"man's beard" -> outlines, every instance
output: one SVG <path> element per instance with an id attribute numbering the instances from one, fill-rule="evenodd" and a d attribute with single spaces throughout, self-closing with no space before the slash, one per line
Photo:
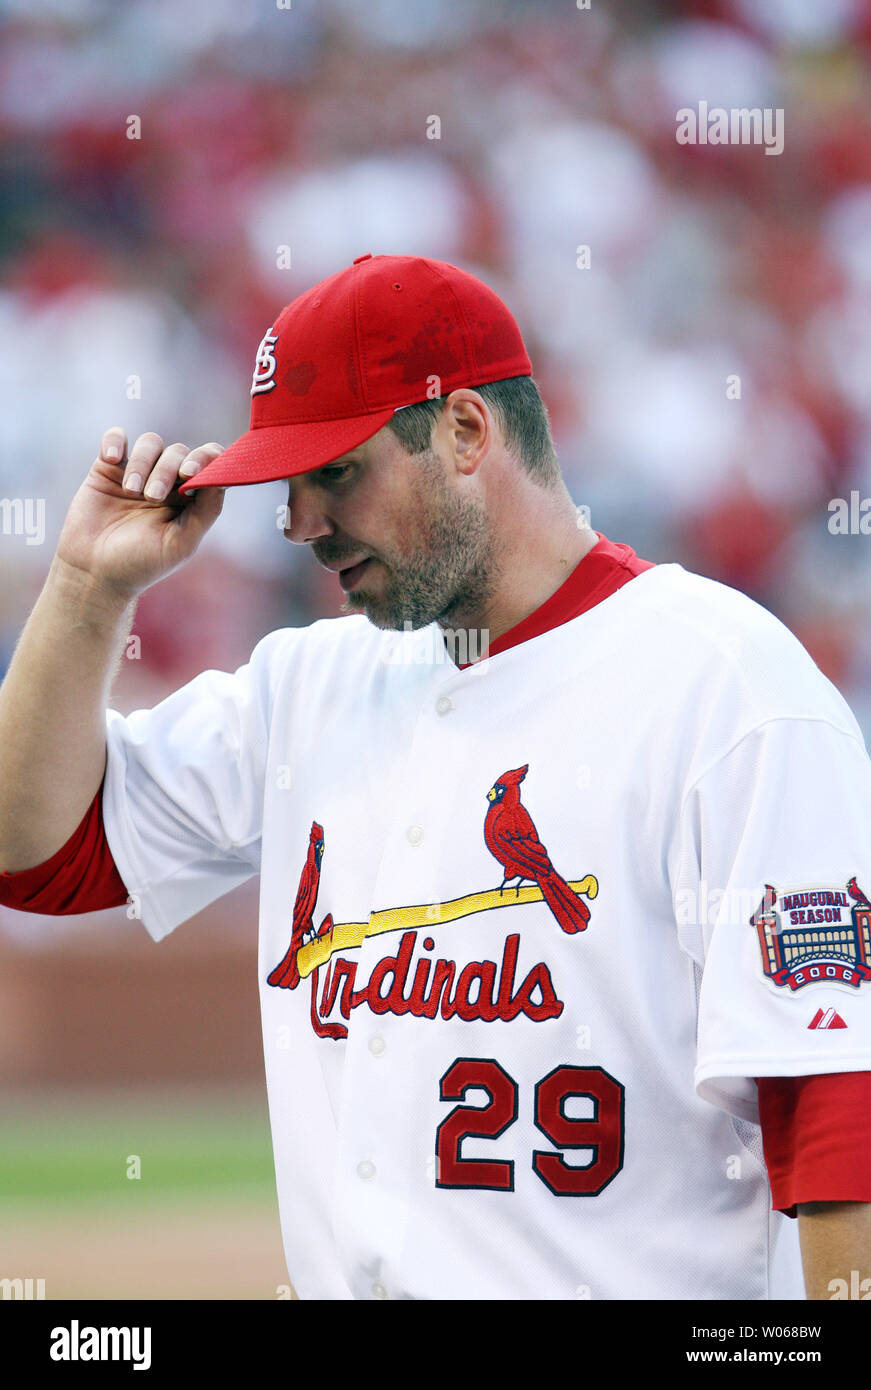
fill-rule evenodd
<path id="1" fill-rule="evenodd" d="M 449 625 L 481 623 L 500 570 L 500 553 L 483 506 L 473 498 L 461 498 L 447 488 L 435 457 L 422 463 L 417 532 L 418 552 L 412 555 L 380 553 L 373 558 L 382 560 L 387 572 L 376 592 L 365 589 L 365 579 L 348 597 L 340 610 L 344 613 L 363 612 L 378 629 L 415 630 L 437 621 Z"/>

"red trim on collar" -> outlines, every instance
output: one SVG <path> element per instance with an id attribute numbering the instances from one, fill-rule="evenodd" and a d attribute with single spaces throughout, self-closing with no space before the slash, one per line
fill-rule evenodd
<path id="1" fill-rule="evenodd" d="M 612 542 L 601 533 L 595 532 L 599 539 L 563 584 L 540 606 L 490 645 L 486 654 L 492 656 L 568 622 L 597 605 L 643 571 L 654 567 L 654 563 L 639 558 L 629 545 Z"/>

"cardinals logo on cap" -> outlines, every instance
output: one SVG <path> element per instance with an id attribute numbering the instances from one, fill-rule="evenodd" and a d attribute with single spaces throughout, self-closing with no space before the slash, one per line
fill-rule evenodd
<path id="1" fill-rule="evenodd" d="M 251 395 L 271 391 L 275 386 L 274 374 L 277 366 L 276 358 L 272 350 L 276 344 L 278 336 L 270 329 L 263 338 L 258 348 L 255 361 L 255 367 L 252 379 Z"/>

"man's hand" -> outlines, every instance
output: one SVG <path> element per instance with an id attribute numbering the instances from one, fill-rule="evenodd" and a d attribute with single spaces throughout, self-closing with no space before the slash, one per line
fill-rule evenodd
<path id="1" fill-rule="evenodd" d="M 183 482 L 223 452 L 220 444 L 208 443 L 192 451 L 179 442 L 165 448 L 159 435 L 149 432 L 138 437 L 128 457 L 125 431 L 114 426 L 104 433 L 99 454 L 70 505 L 57 548 L 57 561 L 85 574 L 125 600 L 132 600 L 189 558 L 222 510 L 224 489 L 203 488 L 184 498 L 178 494 L 179 470 L 184 465 Z"/>
<path id="2" fill-rule="evenodd" d="M 186 462 L 185 476 L 191 476 L 222 451 L 218 444 L 207 444 L 190 453 L 182 443 L 165 448 L 156 433 L 140 435 L 127 459 L 127 439 L 122 429 L 110 429 L 104 434 L 99 454 L 70 505 L 47 580 L 20 638 L 0 690 L 0 871 L 16 872 L 44 862 L 64 844 L 80 822 L 100 786 L 106 762 L 106 710 L 112 677 L 122 654 L 139 594 L 189 558 L 221 511 L 224 490 L 208 488 L 183 498 L 177 492 L 179 469 Z"/>
<path id="3" fill-rule="evenodd" d="M 797 1207 L 803 1268 L 807 1297 L 811 1300 L 829 1300 L 839 1286 L 831 1287 L 834 1280 L 844 1280 L 848 1293 L 852 1286 L 861 1287 L 863 1280 L 868 1280 L 864 1292 L 871 1296 L 871 1203 L 849 1202 L 804 1203 Z M 851 1279 L 852 1271 L 856 1271 L 856 1279 Z"/>

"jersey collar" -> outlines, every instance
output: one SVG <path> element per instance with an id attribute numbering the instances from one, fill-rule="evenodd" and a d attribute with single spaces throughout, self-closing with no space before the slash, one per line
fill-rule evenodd
<path id="1" fill-rule="evenodd" d="M 540 635 L 577 617 L 594 607 L 642 572 L 653 567 L 655 563 L 639 558 L 630 546 L 610 541 L 603 533 L 596 532 L 597 542 L 558 589 L 534 611 L 503 634 L 488 647 L 486 655 L 491 657 Z M 461 664 L 460 669 L 465 669 L 474 663 Z"/>

